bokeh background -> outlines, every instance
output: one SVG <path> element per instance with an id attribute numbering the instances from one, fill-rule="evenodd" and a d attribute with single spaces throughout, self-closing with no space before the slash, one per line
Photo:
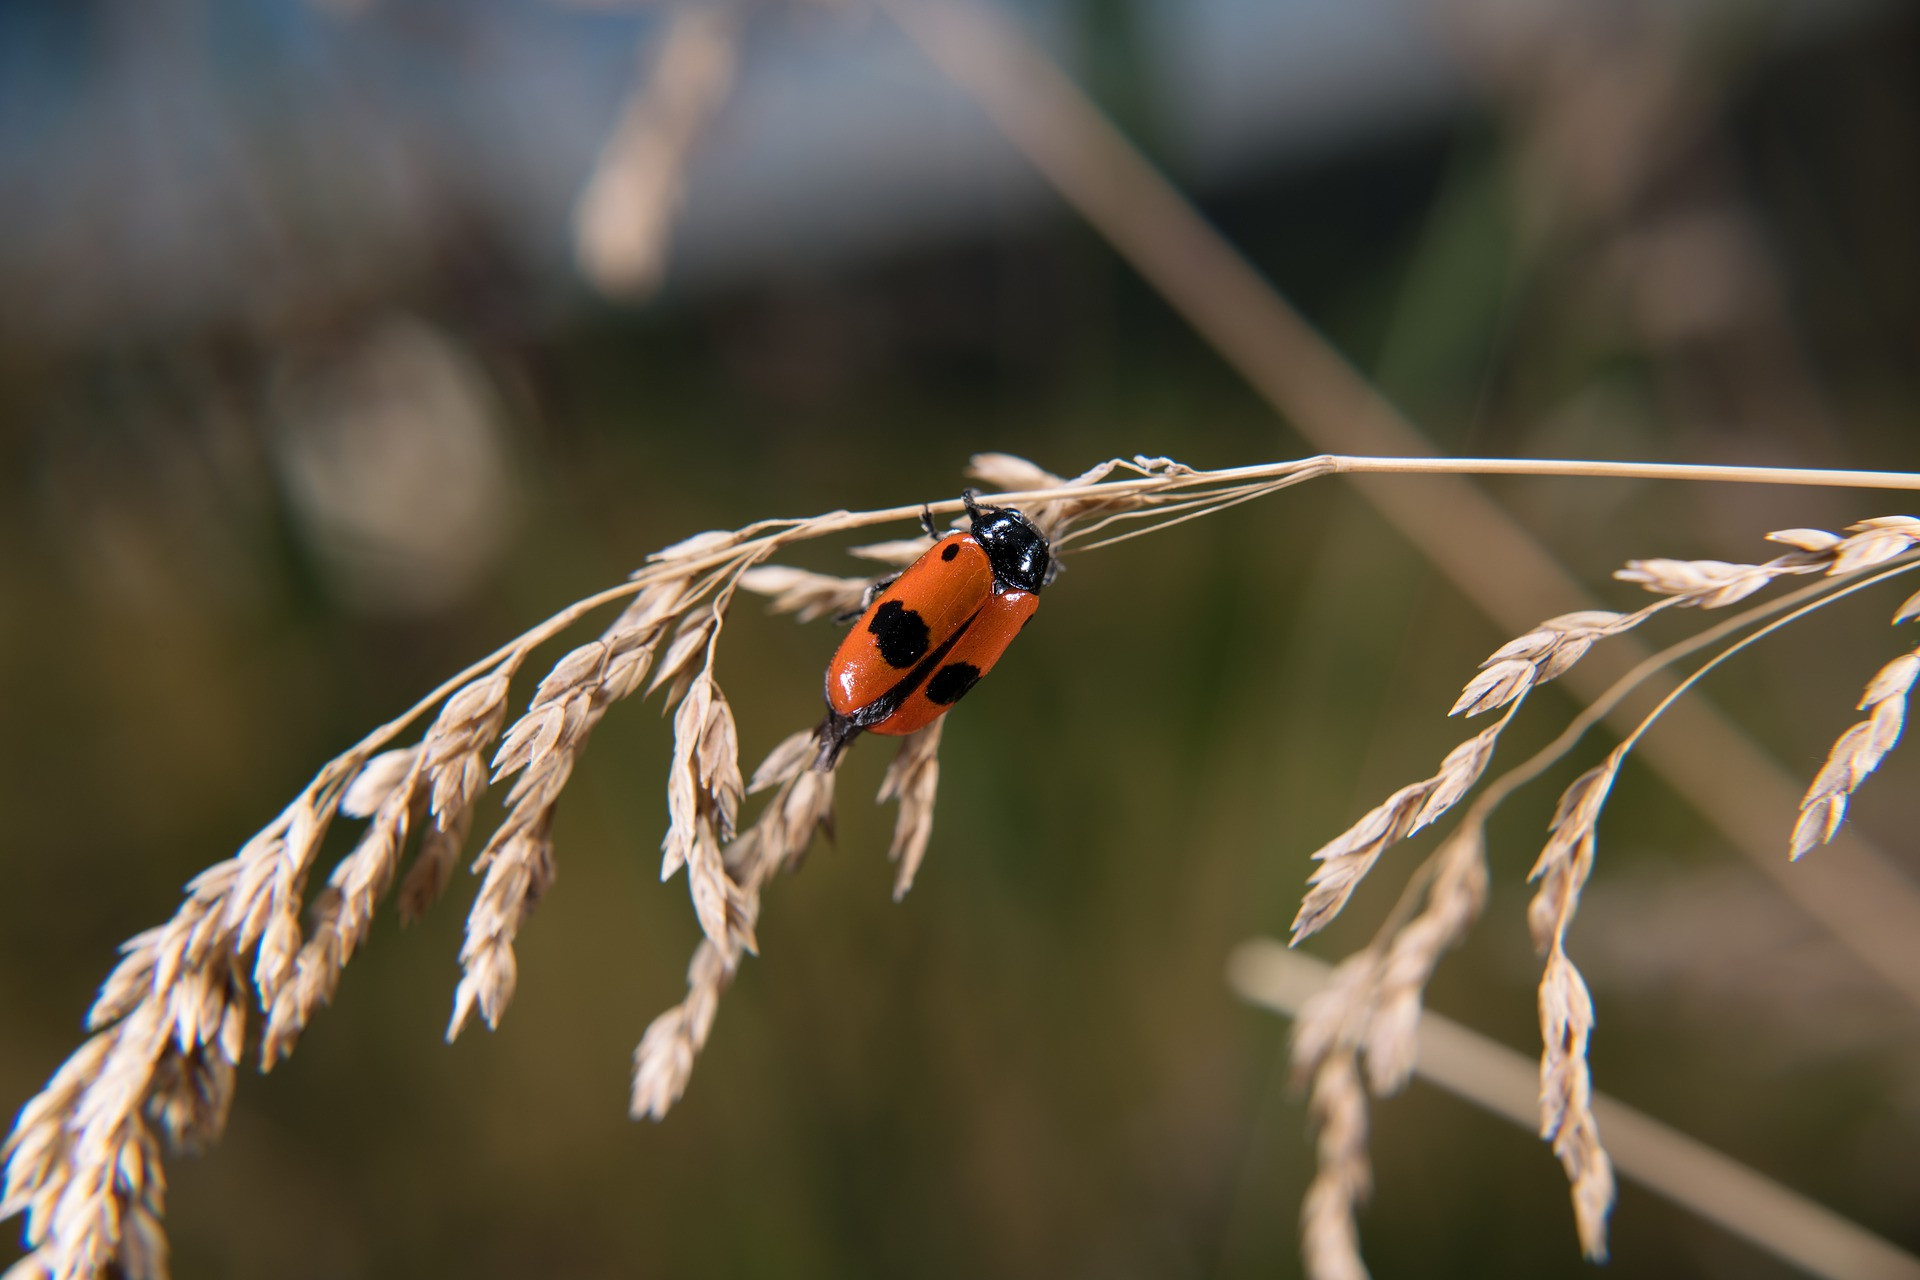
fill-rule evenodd
<path id="1" fill-rule="evenodd" d="M 117 941 L 167 916 L 188 876 L 234 849 L 326 759 L 472 658 L 690 532 L 758 519 L 954 496 L 971 452 L 1011 449 L 1062 473 L 1136 451 L 1220 467 L 1312 452 L 1039 178 L 898 28 L 860 0 L 705 8 L 516 0 L 19 0 L 0 11 L 0 1105 L 11 1113 L 64 1057 Z M 949 725 L 933 849 L 909 901 L 892 905 L 877 743 L 842 770 L 839 840 L 770 891 L 760 940 L 680 1108 L 658 1127 L 624 1118 L 629 1051 L 653 1014 L 676 1000 L 696 932 L 682 884 L 655 882 L 668 732 L 647 706 L 623 706 L 597 733 L 560 811 L 558 884 L 522 935 L 520 990 L 500 1030 L 445 1046 L 463 890 L 410 931 L 385 918 L 290 1063 L 244 1080 L 224 1143 L 174 1165 L 169 1219 L 179 1276 L 1281 1276 L 1298 1274 L 1296 1210 L 1310 1167 L 1280 1019 L 1237 1004 L 1221 976 L 1235 942 L 1285 930 L 1316 847 L 1458 740 L 1442 712 L 1501 634 L 1342 483 L 1324 482 L 1070 562 L 1037 625 Z M 1906 468 L 1920 466 L 1920 25 L 1911 4 L 1723 0 L 1047 0 L 1006 9 L 1344 354 L 1449 452 Z M 1920 1248 L 1920 1018 L 1646 771 L 1627 772 L 1573 943 L 1598 1000 L 1597 1084 L 1910 1248 Z M 1419 1084 L 1375 1111 L 1378 1194 L 1361 1225 L 1377 1275 L 1582 1275 L 1559 1167 L 1534 1138 Z M 1874 494 L 1538 480 L 1496 486 L 1529 529 L 1612 602 L 1637 602 L 1606 573 L 1634 554 L 1759 558 L 1761 532 L 1898 511 Z M 1850 601 L 1737 663 L 1708 692 L 1796 774 L 1811 776 L 1867 677 L 1900 646 L 1879 596 Z M 1442 965 L 1434 1005 L 1530 1054 L 1538 1044 L 1522 882 L 1564 770 L 1496 825 L 1494 897 L 1472 943 Z M 720 665 L 751 757 L 815 716 L 831 624 L 800 627 L 742 603 Z M 1615 1274 L 1757 1277 L 1787 1270 L 1627 1183 L 1614 1219 Z M 1895 754 L 1850 819 L 1919 876 L 1913 765 Z M 1412 862 L 1397 854 L 1314 951 L 1337 957 L 1366 938 Z M 1550 737 L 1573 705 L 1551 690 L 1530 705 L 1513 744 Z M 828 546 L 810 567 L 857 571 Z"/>

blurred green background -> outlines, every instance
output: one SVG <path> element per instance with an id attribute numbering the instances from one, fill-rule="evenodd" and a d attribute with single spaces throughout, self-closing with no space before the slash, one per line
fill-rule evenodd
<path id="1" fill-rule="evenodd" d="M 1009 449 L 1063 474 L 1136 451 L 1219 467 L 1311 453 L 1087 228 L 1052 203 L 977 119 L 862 161 L 872 119 L 802 109 L 770 136 L 757 84 L 828 81 L 844 48 L 867 49 L 917 94 L 934 76 L 861 8 L 752 7 L 733 93 L 698 143 L 659 295 L 606 299 L 568 264 L 568 207 L 667 20 L 657 8 L 170 2 L 9 6 L 0 20 L 0 422 L 0 857 L 0 1106 L 18 1107 L 60 1062 L 118 941 L 170 914 L 180 885 L 268 820 L 318 765 L 466 662 L 692 531 L 955 496 L 970 453 Z M 861 743 L 842 772 L 838 839 L 769 891 L 760 937 L 681 1106 L 658 1127 L 624 1118 L 630 1051 L 652 1016 L 676 1000 L 696 931 L 682 882 L 655 882 L 669 734 L 648 705 L 624 705 L 597 731 L 560 809 L 558 884 L 522 934 L 520 988 L 500 1031 L 443 1044 L 468 880 L 416 929 L 384 917 L 288 1064 L 244 1078 L 226 1139 L 209 1155 L 174 1160 L 168 1218 L 179 1276 L 1281 1276 L 1298 1274 L 1296 1212 L 1311 1167 L 1280 1020 L 1237 1004 L 1221 977 L 1235 942 L 1285 930 L 1317 846 L 1458 741 L 1443 711 L 1500 634 L 1337 481 L 1069 561 L 1037 625 L 948 725 L 933 847 L 913 895 L 891 904 L 880 742 Z M 1368 64 L 1311 3 L 1196 6 L 1252 67 L 1239 106 L 1196 117 L 1169 47 L 1166 4 L 1081 0 L 1021 12 L 1258 268 L 1450 452 L 1901 468 L 1920 464 L 1920 22 L 1908 4 L 1357 5 L 1417 51 Z M 1596 1084 L 1904 1245 L 1920 1249 L 1920 1020 L 1649 774 L 1630 767 L 1611 804 L 1573 948 L 1597 995 Z M 1418 1084 L 1374 1112 L 1378 1192 L 1361 1225 L 1378 1276 L 1582 1274 L 1560 1169 L 1533 1137 Z M 1840 492 L 1529 480 L 1497 490 L 1533 531 L 1612 603 L 1640 602 L 1605 576 L 1631 555 L 1763 557 L 1763 531 L 1891 513 L 1895 499 Z M 1889 596 L 1855 597 L 1731 666 L 1709 692 L 1797 775 L 1811 776 L 1869 674 L 1898 650 Z M 1538 1044 L 1522 881 L 1560 784 L 1605 749 L 1595 742 L 1500 819 L 1488 916 L 1437 977 L 1433 1005 L 1531 1055 Z M 720 669 L 751 759 L 815 716 L 832 624 L 799 627 L 743 600 L 726 631 Z M 1757 1277 L 1787 1270 L 1627 1182 L 1614 1218 L 1614 1274 Z M 1914 764 L 1895 753 L 1849 819 L 1916 872 Z M 1366 939 L 1413 861 L 1397 851 L 1313 951 L 1335 958 Z M 1573 706 L 1552 689 L 1529 706 L 1505 751 L 1547 739 Z M 1261 98 L 1306 52 L 1332 67 L 1293 98 Z M 861 572 L 824 545 L 808 567 Z"/>

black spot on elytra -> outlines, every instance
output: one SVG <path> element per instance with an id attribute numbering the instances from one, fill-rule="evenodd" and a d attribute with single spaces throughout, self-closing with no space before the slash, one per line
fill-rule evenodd
<path id="1" fill-rule="evenodd" d="M 912 666 L 926 654 L 930 639 L 929 629 L 920 614 L 905 607 L 897 600 L 889 600 L 880 604 L 868 626 L 868 630 L 875 635 L 878 649 L 884 661 L 896 669 L 904 669 Z"/>
<path id="2" fill-rule="evenodd" d="M 949 705 L 958 701 L 977 683 L 982 674 L 978 667 L 964 662 L 954 662 L 942 667 L 929 681 L 926 687 L 926 697 L 937 705 Z"/>
<path id="3" fill-rule="evenodd" d="M 957 556 L 959 549 L 959 542 L 952 542 L 943 551 L 941 556 L 942 560 L 950 562 Z"/>

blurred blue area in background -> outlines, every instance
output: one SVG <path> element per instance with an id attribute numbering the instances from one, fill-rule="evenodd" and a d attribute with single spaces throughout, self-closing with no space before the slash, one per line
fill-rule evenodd
<path id="1" fill-rule="evenodd" d="M 522 0 L 387 4 L 210 0 L 198 4 L 18 3 L 0 8 L 0 196 L 8 215 L 0 249 L 0 287 L 34 305 L 7 307 L 5 324 L 50 333 L 277 310 L 316 290 L 361 288 L 427 253 L 442 218 L 482 223 L 541 277 L 566 278 L 568 212 L 663 20 L 655 7 L 577 9 Z M 673 274 L 691 286 L 924 244 L 991 220 L 1027 216 L 1044 204 L 1040 183 L 979 112 L 888 24 L 850 4 L 755 13 L 743 43 L 738 87 L 689 170 Z M 1429 119 L 1457 104 L 1462 90 L 1429 19 L 1412 0 L 1160 0 L 1135 6 L 1139 84 L 1162 160 L 1201 189 Z M 1076 5 L 1048 2 L 1022 14 L 1071 66 L 1087 62 Z"/>

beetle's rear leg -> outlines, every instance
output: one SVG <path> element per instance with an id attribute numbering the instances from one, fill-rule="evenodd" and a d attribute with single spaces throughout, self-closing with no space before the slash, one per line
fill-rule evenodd
<path id="1" fill-rule="evenodd" d="M 859 604 L 855 609 L 835 615 L 835 622 L 844 625 L 851 622 L 863 615 L 877 598 L 898 579 L 898 575 L 871 581 L 863 591 Z"/>
<path id="2" fill-rule="evenodd" d="M 830 771 L 836 767 L 839 757 L 849 744 L 864 731 L 853 717 L 843 716 L 830 708 L 815 733 L 819 748 L 811 768 L 817 771 Z"/>

